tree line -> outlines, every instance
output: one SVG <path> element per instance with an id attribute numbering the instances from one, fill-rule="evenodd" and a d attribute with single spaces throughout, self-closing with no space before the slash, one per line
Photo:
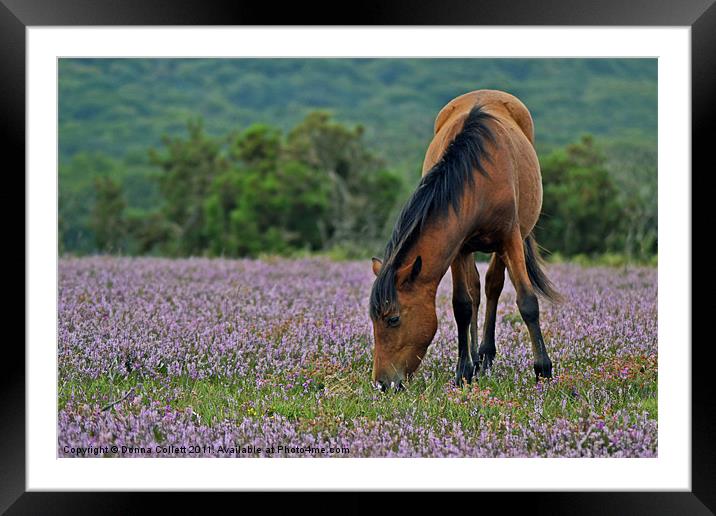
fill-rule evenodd
<path id="1" fill-rule="evenodd" d="M 420 171 L 416 168 L 414 185 L 402 179 L 406 174 L 390 169 L 365 141 L 363 127 L 339 124 L 327 112 L 313 111 L 286 133 L 268 124 L 254 124 L 244 130 L 221 136 L 209 136 L 200 119 L 188 122 L 184 136 L 165 136 L 160 147 L 150 149 L 140 175 L 152 177 L 153 187 L 140 192 L 124 168 L 138 165 L 118 162 L 101 155 L 78 155 L 66 165 L 65 176 L 94 178 L 85 198 L 60 190 L 60 251 L 81 254 L 94 252 L 137 255 L 244 257 L 268 254 L 339 251 L 342 256 L 360 257 L 381 253 L 399 209 L 417 183 Z M 566 256 L 618 253 L 642 260 L 657 254 L 655 159 L 650 150 L 612 144 L 605 149 L 588 135 L 575 142 L 541 157 L 544 193 L 542 215 L 535 231 L 538 240 L 547 250 Z M 133 200 L 145 196 L 147 201 L 142 207 L 128 205 L 128 188 Z"/>
<path id="2" fill-rule="evenodd" d="M 89 228 L 94 234 L 96 250 L 101 252 L 177 256 L 205 255 L 214 256 L 256 256 L 262 253 L 283 254 L 301 250 L 312 252 L 341 247 L 353 252 L 361 246 L 378 242 L 404 185 L 398 174 L 387 169 L 382 160 L 372 154 L 363 141 L 363 127 L 349 127 L 334 122 L 326 112 L 313 112 L 285 136 L 278 128 L 256 123 L 243 131 L 220 138 L 208 136 L 200 120 L 188 122 L 186 137 L 165 137 L 161 148 L 149 150 L 149 162 L 159 170 L 156 179 L 161 203 L 154 209 L 129 211 L 121 183 L 109 173 L 98 177 L 94 184 L 94 206 L 89 216 Z"/>

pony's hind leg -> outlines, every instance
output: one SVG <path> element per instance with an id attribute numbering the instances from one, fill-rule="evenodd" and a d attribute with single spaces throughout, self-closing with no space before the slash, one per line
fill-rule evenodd
<path id="1" fill-rule="evenodd" d="M 460 253 L 451 264 L 451 269 L 453 284 L 452 304 L 458 332 L 458 360 L 455 373 L 456 384 L 461 386 L 463 382 L 471 383 L 474 372 L 474 367 L 469 348 L 469 333 L 473 312 L 473 303 L 468 282 L 469 266 L 474 267 L 474 261 L 471 253 Z"/>
<path id="2" fill-rule="evenodd" d="M 551 378 L 552 374 L 552 364 L 546 349 L 539 322 L 539 306 L 538 299 L 527 272 L 524 250 L 524 243 L 520 232 L 517 228 L 512 233 L 505 245 L 505 260 L 510 277 L 516 291 L 518 308 L 522 317 L 528 328 L 531 340 L 534 360 L 534 370 L 538 381 L 540 377 Z"/>
<path id="3" fill-rule="evenodd" d="M 483 332 L 483 339 L 478 351 L 478 358 L 482 372 L 487 371 L 491 367 L 496 355 L 495 332 L 497 306 L 504 284 L 504 275 L 505 265 L 503 261 L 497 253 L 493 253 L 486 275 L 485 287 L 486 299 L 485 322 Z"/>

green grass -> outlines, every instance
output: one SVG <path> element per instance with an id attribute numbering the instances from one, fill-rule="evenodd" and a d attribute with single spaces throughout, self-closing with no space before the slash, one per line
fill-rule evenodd
<path id="1" fill-rule="evenodd" d="M 513 369 L 482 377 L 471 385 L 458 388 L 452 387 L 452 371 L 431 369 L 417 376 L 403 392 L 385 395 L 376 391 L 370 383 L 370 365 L 367 361 L 341 369 L 320 362 L 308 369 L 278 372 L 257 381 L 257 377 L 192 379 L 187 376 L 170 376 L 160 373 L 149 379 L 133 373 L 125 377 L 69 380 L 60 384 L 58 402 L 61 410 L 73 395 L 75 401 L 105 407 L 122 398 L 131 390 L 129 397 L 139 396 L 144 406 L 158 400 L 176 410 L 191 408 L 205 424 L 247 418 L 265 418 L 277 414 L 297 422 L 304 430 L 329 432 L 338 425 L 360 424 L 410 414 L 413 424 L 428 427 L 443 418 L 458 422 L 467 430 L 476 429 L 482 415 L 482 420 L 499 428 L 506 417 L 518 425 L 534 417 L 536 403 L 541 404 L 540 417 L 547 421 L 563 418 L 576 422 L 595 414 L 606 417 L 621 408 L 636 413 L 648 411 L 651 417 L 657 418 L 657 377 L 655 357 L 630 356 L 618 358 L 600 358 L 599 363 L 561 364 L 561 370 L 571 371 L 539 386 L 533 381 L 515 383 Z M 499 355 L 495 367 L 500 368 Z M 527 372 L 519 371 L 521 378 Z"/>

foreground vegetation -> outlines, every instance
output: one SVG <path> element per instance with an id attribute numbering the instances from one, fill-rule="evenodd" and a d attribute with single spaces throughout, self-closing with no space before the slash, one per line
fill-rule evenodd
<path id="1" fill-rule="evenodd" d="M 542 326 L 555 366 L 555 379 L 536 385 L 532 371 L 529 337 L 514 304 L 514 292 L 508 284 L 498 309 L 498 357 L 493 372 L 466 387 L 452 384 L 456 350 L 455 324 L 451 314 L 449 277 L 438 291 L 439 331 L 421 368 L 405 392 L 386 396 L 370 385 L 372 335 L 365 302 L 372 277 L 367 263 L 311 260 L 183 260 L 86 258 L 61 260 L 58 359 L 59 456 L 108 456 L 575 456 L 646 457 L 657 454 L 657 336 L 656 269 L 644 268 L 612 269 L 554 265 L 548 271 L 566 298 L 563 306 L 542 305 Z M 284 450 L 271 452 L 269 447 L 281 445 Z M 320 447 L 339 451 L 316 452 Z"/>

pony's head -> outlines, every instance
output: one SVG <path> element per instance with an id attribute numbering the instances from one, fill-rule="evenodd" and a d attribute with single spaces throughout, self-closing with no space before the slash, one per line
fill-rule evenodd
<path id="1" fill-rule="evenodd" d="M 435 277 L 439 266 L 431 262 L 428 275 L 423 270 L 422 252 L 429 262 L 440 254 L 429 234 L 443 231 L 451 212 L 457 216 L 461 209 L 461 200 L 468 186 L 473 184 L 475 169 L 485 177 L 489 177 L 484 165 L 491 160 L 486 152 L 487 143 L 496 141 L 488 122 L 495 118 L 476 104 L 464 119 L 462 129 L 449 144 L 439 160 L 422 178 L 418 186 L 402 209 L 385 250 L 384 261 L 373 258 L 373 271 L 376 275 L 370 298 L 370 314 L 374 330 L 374 356 L 373 379 L 382 389 L 399 388 L 419 366 L 437 330 L 437 318 L 435 310 L 435 296 L 439 279 Z"/>
<path id="2" fill-rule="evenodd" d="M 381 260 L 373 257 L 373 271 L 376 276 L 371 297 L 371 306 L 370 310 L 374 333 L 374 358 L 372 378 L 375 384 L 384 391 L 390 389 L 399 390 L 419 366 L 437 330 L 437 318 L 435 310 L 435 296 L 426 285 L 419 281 L 422 264 L 422 257 L 418 256 L 413 260 L 397 269 L 390 266 L 384 266 Z"/>

